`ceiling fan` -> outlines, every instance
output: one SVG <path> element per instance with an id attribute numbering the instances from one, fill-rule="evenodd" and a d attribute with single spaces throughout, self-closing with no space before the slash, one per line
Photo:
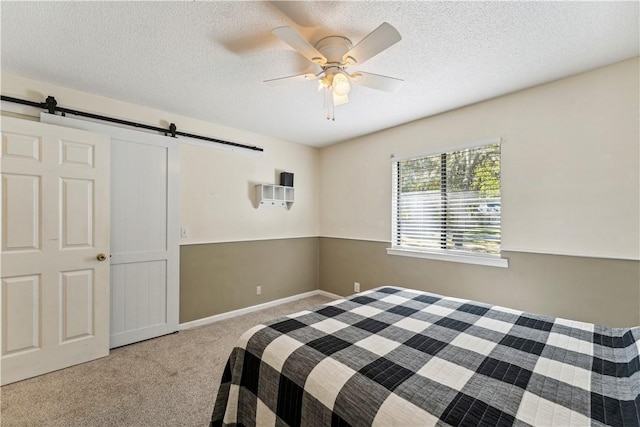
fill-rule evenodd
<path id="1" fill-rule="evenodd" d="M 263 82 L 272 85 L 293 81 L 318 80 L 319 84 L 318 90 L 324 90 L 325 106 L 327 110 L 327 119 L 335 120 L 334 107 L 349 102 L 348 94 L 351 89 L 351 83 L 388 92 L 394 92 L 398 90 L 404 80 L 397 78 L 359 71 L 350 73 L 346 70 L 350 67 L 358 66 L 400 41 L 402 38 L 396 29 L 388 23 L 384 22 L 354 46 L 348 38 L 341 36 L 328 36 L 318 41 L 315 46 L 311 44 L 292 28 L 286 26 L 275 29 L 271 32 L 315 65 L 315 72 L 267 80 Z"/>

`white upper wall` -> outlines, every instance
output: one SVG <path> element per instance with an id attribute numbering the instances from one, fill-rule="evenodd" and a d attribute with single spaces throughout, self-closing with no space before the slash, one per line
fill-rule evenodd
<path id="1" fill-rule="evenodd" d="M 189 237 L 180 240 L 184 244 L 317 236 L 319 232 L 319 155 L 317 149 L 186 117 L 16 76 L 2 74 L 2 95 L 42 102 L 49 95 L 54 96 L 60 106 L 167 128 L 170 122 L 177 123 L 177 130 L 265 148 L 262 155 L 241 151 L 231 152 L 214 144 L 202 143 L 180 137 L 181 224 L 189 228 Z M 258 183 L 279 183 L 279 171 L 293 172 L 296 200 L 289 212 L 282 207 L 256 207 L 254 185 Z M 37 117 L 42 110 L 3 101 L 1 110 Z"/>
<path id="2" fill-rule="evenodd" d="M 502 137 L 502 250 L 628 259 L 640 259 L 640 115 L 639 58 L 630 60 L 439 115 L 324 148 L 320 152 L 321 172 L 320 177 L 321 195 L 320 232 L 322 236 L 384 241 L 391 240 L 391 155 L 406 156 L 427 153 L 495 137 Z"/>
<path id="3" fill-rule="evenodd" d="M 261 156 L 181 143 L 181 224 L 189 227 L 190 237 L 182 240 L 182 244 L 314 236 L 318 235 L 389 242 L 391 233 L 391 155 L 404 156 L 424 153 L 498 136 L 504 139 L 502 164 L 503 250 L 509 250 L 630 259 L 640 259 L 640 213 L 639 60 L 636 58 L 593 71 L 321 149 L 316 149 L 16 76 L 2 75 L 2 94 L 39 101 L 52 94 L 63 106 L 165 127 L 173 121 L 181 130 L 263 147 L 266 152 Z M 277 182 L 279 170 L 295 173 L 296 201 L 290 211 L 280 208 L 255 207 L 253 184 Z M 41 110 L 4 102 L 2 109 L 36 116 Z"/>

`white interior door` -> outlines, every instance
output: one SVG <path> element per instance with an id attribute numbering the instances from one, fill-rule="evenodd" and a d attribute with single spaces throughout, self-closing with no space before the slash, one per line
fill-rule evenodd
<path id="1" fill-rule="evenodd" d="M 177 331 L 179 320 L 179 228 L 178 224 L 179 206 L 179 152 L 177 139 L 173 138 L 43 113 L 40 120 L 67 126 L 111 135 L 111 329 L 110 348 L 117 347 Z"/>
<path id="2" fill-rule="evenodd" d="M 1 381 L 3 385 L 108 355 L 109 333 L 109 226 L 109 137 L 30 121 L 2 117 L 2 144 L 0 162 L 2 180 L 1 281 Z M 104 254 L 103 263 L 97 259 L 100 253 Z"/>

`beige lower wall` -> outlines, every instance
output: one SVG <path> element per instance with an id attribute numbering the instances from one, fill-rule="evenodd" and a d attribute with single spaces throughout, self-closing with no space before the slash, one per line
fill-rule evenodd
<path id="1" fill-rule="evenodd" d="M 508 269 L 389 255 L 385 254 L 389 243 L 350 239 L 309 237 L 303 238 L 191 245 L 181 245 L 180 319 L 183 323 L 318 289 L 341 295 L 353 294 L 353 281 L 361 282 L 361 291 L 383 285 L 398 285 L 446 295 L 476 300 L 538 313 L 613 326 L 640 326 L 640 261 L 635 261 L 512 252 L 502 253 L 509 261 Z M 255 287 L 262 285 L 262 296 L 256 296 Z"/>
<path id="2" fill-rule="evenodd" d="M 323 237 L 320 241 L 320 289 L 340 295 L 352 295 L 354 281 L 361 282 L 361 291 L 383 285 L 404 286 L 441 294 L 475 300 L 520 309 L 525 311 L 613 326 L 636 326 L 640 324 L 640 261 L 634 261 L 510 252 L 502 253 L 509 261 L 509 269 L 388 255 L 385 250 L 390 243 Z"/>
<path id="3" fill-rule="evenodd" d="M 183 323 L 250 306 L 318 289 L 319 271 L 319 242 L 317 237 L 223 243 L 188 245 L 181 246 L 180 277 L 180 322 Z M 262 285 L 262 295 L 256 296 L 256 285 Z"/>

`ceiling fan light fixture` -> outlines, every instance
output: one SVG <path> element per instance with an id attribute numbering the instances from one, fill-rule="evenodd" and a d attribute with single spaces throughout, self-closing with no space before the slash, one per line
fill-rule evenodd
<path id="1" fill-rule="evenodd" d="M 340 96 L 346 96 L 350 92 L 351 88 L 349 81 L 347 76 L 342 73 L 338 73 L 333 76 L 332 86 L 335 95 Z"/>
<path id="2" fill-rule="evenodd" d="M 319 79 L 318 80 L 319 85 L 318 86 L 318 91 L 325 89 L 329 89 L 331 86 L 331 79 L 328 77 L 326 76 Z"/>
<path id="3" fill-rule="evenodd" d="M 333 106 L 337 106 L 345 104 L 349 102 L 349 99 L 347 95 L 341 95 L 337 94 L 334 90 L 333 95 Z"/>

